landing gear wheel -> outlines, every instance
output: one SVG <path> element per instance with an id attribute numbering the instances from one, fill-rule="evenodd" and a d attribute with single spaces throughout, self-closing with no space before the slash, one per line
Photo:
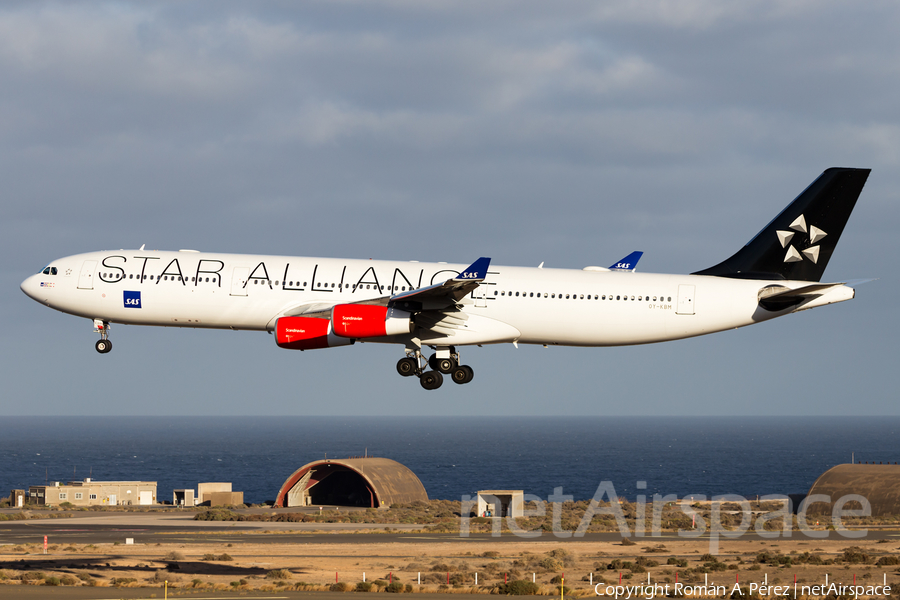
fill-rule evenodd
<path id="1" fill-rule="evenodd" d="M 474 372 L 472 368 L 467 365 L 461 365 L 452 370 L 451 377 L 454 383 L 461 384 L 469 383 L 474 377 Z"/>
<path id="2" fill-rule="evenodd" d="M 427 390 L 433 390 L 439 388 L 443 382 L 443 377 L 439 371 L 427 371 L 421 375 L 420 382 L 423 388 Z"/>
<path id="3" fill-rule="evenodd" d="M 450 374 L 457 366 L 457 362 L 452 358 L 437 359 L 435 369 L 445 374 Z"/>
<path id="4" fill-rule="evenodd" d="M 428 366 L 433 370 L 438 370 L 438 359 L 436 354 L 433 354 L 428 360 Z"/>
<path id="5" fill-rule="evenodd" d="M 100 339 L 95 344 L 95 348 L 98 353 L 104 354 L 109 352 L 112 348 L 112 344 L 110 340 L 106 339 Z"/>
<path id="6" fill-rule="evenodd" d="M 415 375 L 418 368 L 418 362 L 413 357 L 406 357 L 399 360 L 396 367 L 399 374 L 405 377 Z"/>

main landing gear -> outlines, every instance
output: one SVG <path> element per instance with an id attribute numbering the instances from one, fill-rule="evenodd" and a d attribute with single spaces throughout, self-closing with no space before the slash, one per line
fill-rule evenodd
<path id="1" fill-rule="evenodd" d="M 407 350 L 407 356 L 399 360 L 397 364 L 397 371 L 403 377 L 418 376 L 422 387 L 427 390 L 439 389 L 443 382 L 443 375 L 448 374 L 454 383 L 461 384 L 469 383 L 474 378 L 474 371 L 469 365 L 459 365 L 459 355 L 453 347 L 448 348 L 438 348 L 436 353 L 428 359 L 427 365 L 431 370 L 426 371 L 422 363 L 423 357 L 420 351 Z"/>
<path id="2" fill-rule="evenodd" d="M 95 343 L 95 348 L 98 353 L 104 354 L 110 352 L 112 348 L 112 342 L 108 339 L 109 335 L 109 323 L 100 319 L 94 319 L 94 331 L 100 333 L 101 339 Z"/>

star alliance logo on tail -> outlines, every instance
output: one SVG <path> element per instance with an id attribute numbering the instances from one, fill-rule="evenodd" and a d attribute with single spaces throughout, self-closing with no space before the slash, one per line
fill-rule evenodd
<path id="1" fill-rule="evenodd" d="M 815 226 L 808 227 L 805 218 L 802 214 L 789 226 L 792 231 L 777 230 L 778 239 L 783 248 L 788 248 L 783 262 L 788 263 L 803 261 L 804 257 L 810 260 L 814 263 L 817 263 L 820 248 L 818 242 L 828 234 Z M 797 233 L 802 233 L 807 234 L 805 241 L 801 238 L 795 241 L 802 242 L 808 247 L 799 252 L 791 243 Z"/>
<path id="2" fill-rule="evenodd" d="M 123 291 L 123 299 L 125 308 L 141 308 L 141 291 Z"/>

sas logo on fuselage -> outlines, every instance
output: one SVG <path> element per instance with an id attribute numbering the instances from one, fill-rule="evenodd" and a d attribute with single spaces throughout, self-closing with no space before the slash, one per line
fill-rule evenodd
<path id="1" fill-rule="evenodd" d="M 123 291 L 124 299 L 124 308 L 141 308 L 141 291 Z"/>

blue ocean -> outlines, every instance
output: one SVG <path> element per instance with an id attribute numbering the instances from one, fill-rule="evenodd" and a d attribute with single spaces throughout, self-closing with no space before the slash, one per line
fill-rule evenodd
<path id="1" fill-rule="evenodd" d="M 638 493 L 707 496 L 735 493 L 749 498 L 766 494 L 804 494 L 819 475 L 834 465 L 851 461 L 900 462 L 900 417 L 874 418 L 822 417 L 587 417 L 583 418 L 505 417 L 4 417 L 0 422 L 0 495 L 46 482 L 92 479 L 158 481 L 158 498 L 171 500 L 173 489 L 192 488 L 205 481 L 227 481 L 251 504 L 274 500 L 283 482 L 300 466 L 317 459 L 368 455 L 390 458 L 408 466 L 421 480 L 431 498 L 456 500 L 482 489 L 518 489 L 546 499 L 557 487 L 576 500 L 591 499 L 602 481 L 611 481 L 619 497 L 634 499 Z M 638 481 L 646 482 L 646 490 L 637 491 Z"/>

